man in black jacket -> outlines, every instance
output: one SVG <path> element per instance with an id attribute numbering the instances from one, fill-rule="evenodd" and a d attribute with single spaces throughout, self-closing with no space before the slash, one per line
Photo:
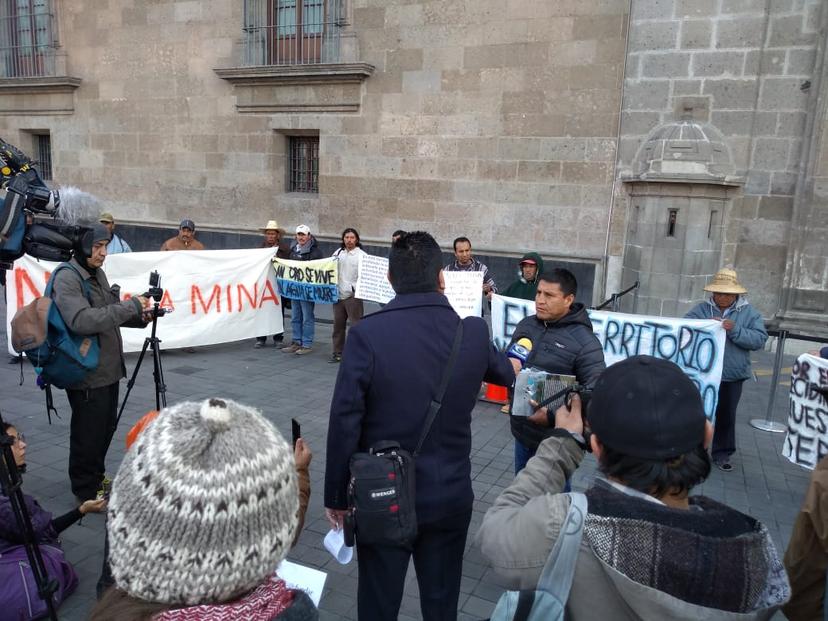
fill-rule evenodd
<path id="1" fill-rule="evenodd" d="M 577 280 L 569 270 L 557 268 L 541 274 L 536 295 L 536 314 L 525 318 L 516 327 L 508 350 L 516 374 L 524 367 L 532 367 L 556 374 L 575 376 L 579 384 L 591 386 L 606 367 L 601 344 L 595 335 L 584 305 L 574 301 L 577 291 Z M 515 441 L 515 473 L 520 472 L 535 453 L 540 442 L 551 435 L 554 428 L 554 412 L 549 412 L 544 406 L 528 417 L 511 415 L 511 428 Z M 528 350 L 528 356 L 513 353 Z M 519 340 L 524 347 L 514 348 Z"/>
<path id="2" fill-rule="evenodd" d="M 440 247 L 430 234 L 422 232 L 404 234 L 392 247 L 389 262 L 389 279 L 397 295 L 383 309 L 364 318 L 349 331 L 331 405 L 325 479 L 325 509 L 333 528 L 340 528 L 346 511 L 350 456 L 384 440 L 395 440 L 406 450 L 413 452 L 424 426 L 430 402 L 435 396 L 451 350 L 460 319 L 444 297 Z M 482 381 L 511 386 L 515 375 L 507 358 L 491 344 L 487 325 L 481 318 L 469 317 L 463 320 L 464 338 L 439 411 L 416 460 L 416 512 L 419 532 L 412 548 L 360 544 L 357 530 L 358 571 L 358 617 L 366 621 L 397 620 L 409 561 L 413 554 L 424 620 L 456 620 L 464 549 L 474 498 L 470 477 L 471 413 Z"/>

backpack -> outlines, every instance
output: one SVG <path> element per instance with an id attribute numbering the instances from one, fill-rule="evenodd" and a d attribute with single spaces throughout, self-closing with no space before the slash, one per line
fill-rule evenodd
<path id="1" fill-rule="evenodd" d="M 4 619 L 27 620 L 43 618 L 48 615 L 46 604 L 39 594 L 37 585 L 24 545 L 10 547 L 0 554 L 0 607 L 3 611 Z M 55 545 L 38 544 L 48 577 L 57 581 L 58 587 L 53 596 L 55 610 L 75 590 L 79 582 L 77 574 L 71 564 L 65 559 L 64 552 Z"/>
<path id="2" fill-rule="evenodd" d="M 63 263 L 55 269 L 47 285 L 43 296 L 18 310 L 11 322 L 12 332 L 12 347 L 18 352 L 23 352 L 35 367 L 43 381 L 58 388 L 66 388 L 82 381 L 86 375 L 98 367 L 100 350 L 97 335 L 76 335 L 69 330 L 52 298 L 54 278 L 60 270 L 68 268 L 75 272 L 81 280 L 84 292 L 91 305 L 90 288 L 75 267 L 68 263 Z"/>
<path id="3" fill-rule="evenodd" d="M 559 536 L 547 560 L 535 590 L 509 591 L 502 594 L 491 617 L 491 621 L 563 621 L 565 608 L 573 580 L 576 563 L 579 554 L 584 524 L 587 513 L 587 497 L 582 493 L 573 492 L 569 494 L 571 501 L 570 506 Z"/>

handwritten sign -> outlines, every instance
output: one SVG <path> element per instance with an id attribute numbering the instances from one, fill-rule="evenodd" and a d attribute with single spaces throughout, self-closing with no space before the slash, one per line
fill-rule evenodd
<path id="1" fill-rule="evenodd" d="M 195 252 L 182 251 L 125 253 L 107 256 L 103 268 L 111 285 L 120 284 L 122 300 L 147 291 L 149 275 L 154 269 L 159 272 L 164 293 L 160 303 L 161 307 L 174 311 L 158 319 L 157 326 L 163 349 L 206 345 L 239 340 L 283 331 L 281 301 L 276 291 L 272 263 L 273 249 L 219 250 Z M 26 255 L 16 261 L 7 275 L 7 346 L 11 354 L 11 319 L 17 310 L 41 295 L 52 272 L 59 263 L 40 261 Z M 121 333 L 125 351 L 140 351 L 150 328 L 142 329 L 122 328 Z"/>
<path id="2" fill-rule="evenodd" d="M 445 282 L 445 294 L 450 304 L 461 318 L 482 315 L 482 296 L 483 272 L 479 271 L 475 272 L 451 271 L 443 271 Z"/>
<path id="3" fill-rule="evenodd" d="M 330 258 L 308 261 L 298 261 L 274 258 L 273 263 L 280 294 L 287 298 L 325 304 L 335 304 L 338 300 L 337 274 L 337 260 Z"/>
<path id="4" fill-rule="evenodd" d="M 792 366 L 787 435 L 783 447 L 783 455 L 792 462 L 808 469 L 814 469 L 818 461 L 828 454 L 828 400 L 825 395 L 828 390 L 828 360 L 807 354 L 801 354 Z"/>
<path id="5" fill-rule="evenodd" d="M 366 254 L 361 254 L 359 262 L 359 273 L 355 289 L 355 298 L 373 301 L 383 304 L 387 303 L 395 297 L 395 293 L 387 277 L 389 263 L 387 258 Z"/>
<path id="6" fill-rule="evenodd" d="M 718 398 L 718 388 L 721 377 L 726 334 L 718 321 L 637 315 L 588 310 L 596 337 L 601 342 L 607 366 L 629 357 L 643 354 L 672 361 L 686 373 L 699 389 L 707 417 L 713 422 Z M 496 295 L 492 295 L 492 321 L 493 339 L 497 347 L 504 348 L 509 343 L 516 326 L 525 317 L 535 313 L 534 302 Z"/>

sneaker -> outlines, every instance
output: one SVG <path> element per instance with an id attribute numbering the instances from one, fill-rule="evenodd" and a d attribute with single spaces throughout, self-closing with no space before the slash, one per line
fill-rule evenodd
<path id="1" fill-rule="evenodd" d="M 725 472 L 730 472 L 734 469 L 733 468 L 732 464 L 727 461 L 718 461 L 720 462 L 715 462 L 717 467 L 721 470 Z"/>
<path id="2" fill-rule="evenodd" d="M 295 354 L 298 355 L 304 355 L 309 353 L 312 352 L 312 347 L 307 347 L 301 346 L 296 349 Z"/>
<path id="3" fill-rule="evenodd" d="M 330 363 L 340 363 L 342 358 L 340 354 L 333 354 L 329 360 L 327 361 Z"/>
<path id="4" fill-rule="evenodd" d="M 265 342 L 260 341 L 256 341 L 255 345 L 254 343 L 254 348 L 257 349 L 263 348 L 265 346 Z"/>
<path id="5" fill-rule="evenodd" d="M 281 348 L 281 351 L 287 353 L 296 353 L 299 348 L 300 350 L 301 346 L 301 345 L 297 343 L 292 343 L 289 345 Z"/>

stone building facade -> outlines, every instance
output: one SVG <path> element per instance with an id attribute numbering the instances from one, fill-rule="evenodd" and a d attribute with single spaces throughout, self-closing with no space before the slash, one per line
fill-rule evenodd
<path id="1" fill-rule="evenodd" d="M 642 145 L 653 131 L 690 113 L 695 124 L 715 127 L 723 138 L 736 182 L 724 191 L 720 243 L 709 244 L 721 263 L 735 264 L 765 316 L 793 319 L 812 330 L 824 325 L 825 295 L 826 161 L 824 91 L 825 3 L 818 0 L 398 0 L 108 0 L 94 5 L 76 0 L 33 0 L 28 31 L 21 17 L 0 12 L 0 24 L 15 36 L 1 34 L 0 135 L 31 152 L 49 136 L 54 183 L 77 185 L 100 195 L 120 220 L 141 227 L 171 227 L 186 215 L 214 233 L 250 231 L 275 216 L 286 229 L 304 221 L 323 237 L 335 238 L 345 226 L 356 226 L 366 241 L 384 243 L 395 229 L 429 229 L 447 249 L 456 235 L 470 236 L 478 253 L 503 263 L 529 249 L 575 266 L 594 283 L 591 293 L 596 302 L 627 285 L 643 266 L 629 257 L 631 216 L 646 185 L 632 178 Z M 687 298 L 698 299 L 710 265 L 692 267 L 702 273 L 676 274 L 672 263 L 655 262 L 640 281 L 645 310 L 678 312 Z M 672 204 L 700 187 L 694 182 L 671 184 Z M 679 295 L 669 288 L 673 275 L 689 283 Z M 658 304 L 672 296 L 679 302 L 675 309 Z M 678 208 L 677 226 L 690 210 Z M 663 202 L 648 199 L 658 214 Z"/>

